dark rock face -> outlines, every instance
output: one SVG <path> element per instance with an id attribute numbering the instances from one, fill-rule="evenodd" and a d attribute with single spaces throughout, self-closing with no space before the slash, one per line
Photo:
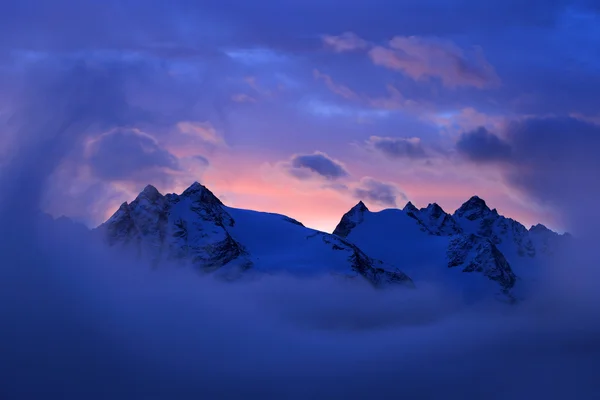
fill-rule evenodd
<path id="1" fill-rule="evenodd" d="M 385 265 L 382 261 L 374 259 L 368 256 L 355 245 L 342 238 L 335 236 L 319 232 L 310 236 L 314 237 L 318 236 L 335 250 L 348 252 L 348 259 L 351 263 L 352 269 L 376 287 L 381 287 L 393 284 L 402 284 L 410 287 L 414 287 L 413 281 L 405 274 L 396 268 Z"/>
<path id="2" fill-rule="evenodd" d="M 114 215 L 98 229 L 105 237 L 108 244 L 136 250 L 141 257 L 150 259 L 155 266 L 162 260 L 177 261 L 191 265 L 203 272 L 213 272 L 227 266 L 226 275 L 230 272 L 242 272 L 253 267 L 253 260 L 258 262 L 237 239 L 236 222 L 232 216 L 237 214 L 225 206 L 206 188 L 198 183 L 194 183 L 180 195 L 172 194 L 163 195 L 150 185 L 130 204 L 124 203 Z M 396 269 L 379 261 L 370 258 L 354 245 L 337 236 L 320 232 L 308 234 L 307 240 L 323 241 L 315 248 L 318 252 L 324 246 L 332 252 L 346 252 L 347 256 L 345 260 L 349 275 L 358 275 L 377 287 L 389 284 L 412 284 L 410 278 Z M 272 221 L 274 217 L 282 220 L 283 228 L 289 223 L 302 227 L 308 232 L 313 232 L 294 219 L 280 215 L 264 213 L 267 220 Z M 360 220 L 367 208 L 361 201 L 349 214 L 349 219 Z M 334 263 L 338 268 L 340 257 Z M 300 262 L 304 255 L 299 254 Z"/>
<path id="3" fill-rule="evenodd" d="M 421 230 L 435 236 L 452 236 L 462 233 L 462 229 L 456 222 L 453 217 L 445 212 L 440 206 L 435 203 L 427 205 L 429 206 L 420 210 L 413 206 L 406 214 L 414 219 L 415 219 L 420 226 Z"/>
<path id="4" fill-rule="evenodd" d="M 134 247 L 140 256 L 149 258 L 155 266 L 162 260 L 178 260 L 191 263 L 202 271 L 213 271 L 235 260 L 239 260 L 243 267 L 247 269 L 251 266 L 251 261 L 243 259 L 248 255 L 243 246 L 232 238 L 227 229 L 236 223 L 222 206 L 221 201 L 202 185 L 195 183 L 180 195 L 170 194 L 164 196 L 151 186 L 147 186 L 131 204 L 124 203 L 110 219 L 97 229 L 103 230 L 107 241 L 110 246 L 119 245 L 130 248 Z"/>
<path id="5" fill-rule="evenodd" d="M 508 262 L 504 256 L 490 239 L 471 234 L 459 236 L 455 238 L 451 241 L 447 252 L 449 268 L 459 267 L 463 269 L 463 272 L 478 272 L 492 280 L 498 282 L 504 291 L 508 292 L 514 285 L 516 281 L 516 277 L 511 268 Z"/>
<path id="6" fill-rule="evenodd" d="M 498 214 L 496 210 L 490 210 L 483 200 L 476 196 L 474 196 L 457 210 L 453 216 L 456 221 L 464 228 L 467 224 L 469 227 L 468 231 L 483 237 L 490 238 L 495 245 L 502 245 L 504 250 L 512 248 L 517 255 L 523 257 L 534 257 L 536 253 L 535 245 L 532 241 L 528 231 L 523 225 L 516 221 Z"/>
<path id="7" fill-rule="evenodd" d="M 340 222 L 334 230 L 333 234 L 343 238 L 347 237 L 353 228 L 355 227 L 363 221 L 365 212 L 369 211 L 365 204 L 361 201 L 348 211 L 342 218 Z"/>
<path id="8" fill-rule="evenodd" d="M 447 262 L 449 267 L 462 266 L 462 271 L 480 273 L 499 284 L 506 293 L 515 285 L 516 278 L 506 257 L 512 257 L 511 260 L 520 257 L 534 258 L 539 252 L 551 255 L 551 248 L 558 244 L 555 238 L 559 236 L 541 225 L 534 227 L 529 231 L 520 223 L 512 219 L 499 215 L 497 210 L 489 208 L 484 200 L 474 195 L 453 214 L 448 214 L 438 205 L 434 203 L 420 210 L 409 201 L 402 211 L 409 217 L 413 219 L 421 231 L 433 236 L 450 237 L 447 249 Z M 358 205 L 344 215 L 336 230 L 337 235 L 345 237 L 365 219 L 365 211 Z M 396 238 L 381 237 L 381 240 L 395 240 Z"/>
<path id="9" fill-rule="evenodd" d="M 478 219 L 485 217 L 487 214 L 492 212 L 487 205 L 485 201 L 477 196 L 473 196 L 458 209 L 455 213 L 456 216 L 467 219 L 472 221 Z"/>
<path id="10" fill-rule="evenodd" d="M 193 261 L 194 265 L 206 272 L 211 272 L 247 254 L 247 253 L 242 245 L 234 240 L 228 233 L 225 239 L 219 242 L 216 242 L 206 246 L 202 250 L 204 251 L 197 251 Z M 252 267 L 252 264 L 249 260 L 242 263 L 241 269 L 244 270 L 248 269 Z"/>

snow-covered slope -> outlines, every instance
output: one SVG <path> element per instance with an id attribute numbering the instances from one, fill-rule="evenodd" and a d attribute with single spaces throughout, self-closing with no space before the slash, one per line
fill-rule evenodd
<path id="1" fill-rule="evenodd" d="M 98 229 L 110 245 L 135 250 L 139 256 L 151 260 L 156 266 L 166 261 L 190 264 L 202 271 L 210 272 L 215 271 L 232 276 L 248 270 L 267 273 L 288 273 L 299 275 L 336 274 L 353 277 L 363 277 L 376 286 L 388 283 L 412 284 L 410 278 L 391 265 L 371 258 L 353 244 L 340 237 L 306 228 L 301 223 L 283 215 L 237 209 L 225 206 L 210 190 L 196 182 L 180 195 L 172 194 L 162 195 L 153 186 L 147 186 L 133 202 L 122 204 L 118 211 Z"/>
<path id="2" fill-rule="evenodd" d="M 491 210 L 481 198 L 473 196 L 452 215 L 445 212 L 437 203 L 418 210 L 410 201 L 403 209 L 389 209 L 373 213 L 361 202 L 344 215 L 334 233 L 351 241 L 370 254 L 387 262 L 402 265 L 404 271 L 413 278 L 417 287 L 420 282 L 432 281 L 452 286 L 472 295 L 484 294 L 489 291 L 511 296 L 518 292 L 519 272 L 529 279 L 537 261 L 551 255 L 551 247 L 559 245 L 566 238 L 538 225 L 529 230 L 518 222 L 500 215 L 496 210 Z"/>

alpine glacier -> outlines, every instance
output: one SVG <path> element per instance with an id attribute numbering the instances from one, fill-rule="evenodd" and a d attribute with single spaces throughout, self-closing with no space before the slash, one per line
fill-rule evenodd
<path id="1" fill-rule="evenodd" d="M 513 300 L 522 296 L 537 275 L 541 265 L 553 255 L 553 251 L 568 242 L 569 234 L 560 235 L 539 224 L 528 229 L 515 220 L 502 216 L 495 209 L 491 210 L 483 199 L 473 196 L 451 215 L 434 203 L 418 210 L 410 201 L 403 209 L 388 209 L 372 213 L 361 201 L 343 216 L 334 233 L 351 241 L 373 256 L 394 265 L 402 265 L 403 270 L 412 278 L 417 286 L 422 282 L 434 282 L 459 288 L 469 298 L 484 296 L 494 293 L 505 299 Z"/>
<path id="2" fill-rule="evenodd" d="M 518 222 L 490 209 L 482 198 L 473 196 L 451 215 L 435 203 L 419 209 L 409 202 L 403 209 L 388 209 L 372 213 L 362 201 L 345 214 L 332 234 L 314 230 L 293 219 L 283 215 L 234 208 L 224 205 L 209 189 L 196 182 L 181 194 L 162 194 L 150 184 L 130 203 L 124 202 L 113 216 L 96 229 L 109 245 L 132 251 L 156 267 L 165 262 L 191 265 L 202 273 L 216 272 L 218 276 L 229 279 L 265 274 L 283 273 L 298 276 L 312 276 L 324 274 L 363 278 L 375 286 L 401 284 L 412 287 L 427 283 L 458 290 L 469 300 L 491 295 L 512 301 L 518 298 L 536 275 L 536 268 L 569 236 L 557 234 L 540 224 L 528 229 Z"/>
<path id="3" fill-rule="evenodd" d="M 123 203 L 115 214 L 106 222 L 97 228 L 111 245 L 135 250 L 139 256 L 149 260 L 156 266 L 166 261 L 192 265 L 202 272 L 217 272 L 225 278 L 238 278 L 242 272 L 283 273 L 305 276 L 311 276 L 327 273 L 350 277 L 362 277 L 374 285 L 401 284 L 412 286 L 411 279 L 395 267 L 370 257 L 353 244 L 338 236 L 307 228 L 297 221 L 283 215 L 238 209 L 226 206 L 207 188 L 196 182 L 180 195 L 172 194 L 162 195 L 155 187 L 148 185 L 132 203 Z"/>

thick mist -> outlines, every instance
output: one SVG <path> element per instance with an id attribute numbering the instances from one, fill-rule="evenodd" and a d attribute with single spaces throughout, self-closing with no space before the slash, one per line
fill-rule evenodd
<path id="1" fill-rule="evenodd" d="M 123 399 L 251 398 L 298 399 L 316 398 L 503 399 L 594 399 L 600 397 L 600 381 L 596 378 L 600 365 L 600 333 L 597 258 L 594 247 L 577 247 L 573 253 L 561 255 L 548 268 L 537 292 L 528 300 L 512 307 L 495 302 L 466 307 L 459 297 L 433 286 L 423 285 L 415 290 L 375 290 L 366 285 L 327 278 L 310 280 L 281 277 L 266 277 L 248 282 L 226 283 L 197 275 L 191 270 L 168 266 L 156 270 L 108 252 L 86 234 L 84 228 L 64 220 L 53 221 L 36 211 L 48 175 L 80 139 L 80 134 L 99 119 L 94 103 L 74 101 L 63 106 L 61 115 L 41 110 L 35 125 L 19 124 L 20 134 L 13 136 L 11 158 L 2 165 L 0 181 L 0 398 Z M 100 90 L 110 90 L 93 75 L 86 82 Z M 72 92 L 83 97 L 89 88 L 79 91 Z M 43 119 L 51 114 L 59 120 Z"/>

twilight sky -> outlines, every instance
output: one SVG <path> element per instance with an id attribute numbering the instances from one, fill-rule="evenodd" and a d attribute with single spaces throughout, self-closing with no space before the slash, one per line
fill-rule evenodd
<path id="1" fill-rule="evenodd" d="M 403 206 L 409 199 L 419 207 L 435 201 L 450 212 L 475 193 L 501 212 L 529 225 L 540 221 L 556 229 L 570 229 L 575 222 L 567 210 L 584 205 L 587 192 L 597 194 L 600 144 L 600 3 L 590 0 L 260 0 L 148 1 L 22 0 L 1 3 L 0 29 L 0 165 L 27 146 L 23 143 L 61 137 L 60 146 L 47 148 L 55 156 L 54 171 L 46 186 L 44 207 L 53 214 L 70 216 L 94 227 L 150 182 L 163 192 L 180 192 L 196 180 L 207 186 L 228 205 L 286 214 L 312 227 L 331 231 L 345 211 L 362 199 L 372 210 Z"/>

